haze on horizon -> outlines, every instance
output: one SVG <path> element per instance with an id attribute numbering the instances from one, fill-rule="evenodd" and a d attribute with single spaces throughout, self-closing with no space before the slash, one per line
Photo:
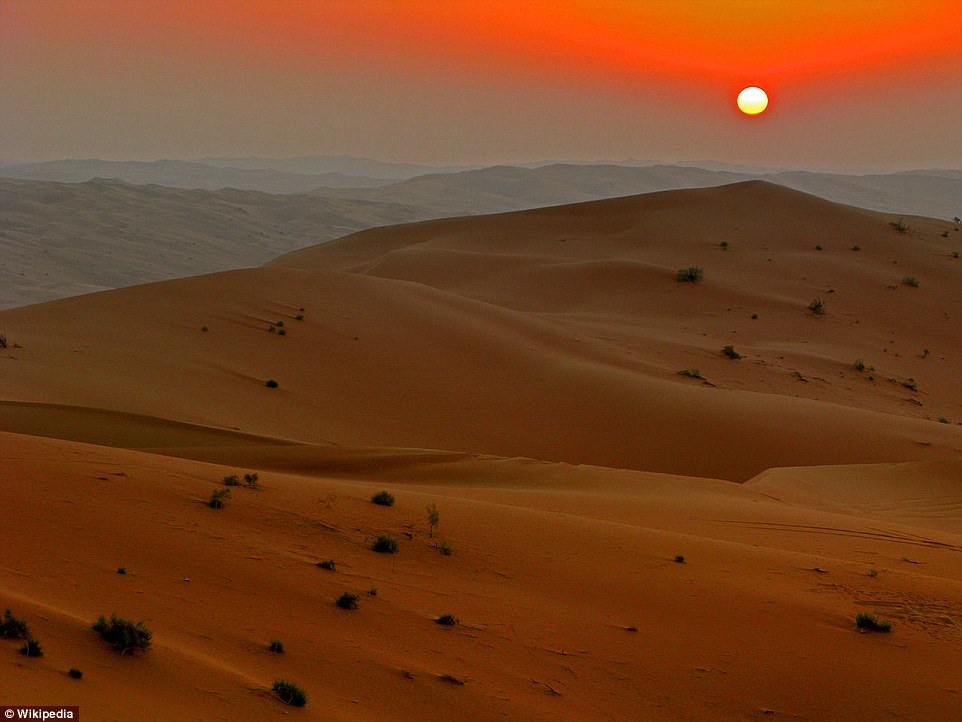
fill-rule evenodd
<path id="1" fill-rule="evenodd" d="M 747 165 L 858 170 L 962 167 L 962 37 L 958 33 L 958 4 L 952 0 L 897 2 L 810 0 L 721 0 L 709 2 L 594 0 L 451 2 L 447 0 L 331 0 L 327 1 L 203 0 L 189 3 L 163 0 L 4 0 L 0 5 L 0 160 L 14 162 L 75 158 L 140 159 L 242 156 L 359 155 L 394 161 L 440 164 L 486 164 L 554 159 L 581 160 L 636 158 L 675 161 L 707 159 Z M 773 102 L 763 117 L 746 118 L 736 110 L 733 99 L 741 87 L 755 84 L 767 89 Z"/>

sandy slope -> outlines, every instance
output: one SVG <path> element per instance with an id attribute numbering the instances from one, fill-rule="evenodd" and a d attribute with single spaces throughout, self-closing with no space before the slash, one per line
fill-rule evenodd
<path id="1" fill-rule="evenodd" d="M 0 600 L 29 622 L 48 652 L 29 661 L 3 640 L 2 700 L 79 703 L 93 719 L 268 719 L 285 714 L 333 720 L 458 720 L 951 719 L 962 706 L 962 482 L 960 270 L 945 223 L 913 218 L 906 234 L 891 228 L 888 216 L 832 204 L 768 184 L 753 183 L 512 214 L 371 230 L 251 269 L 152 284 L 0 312 L 9 347 L 0 351 L 0 495 L 8 512 L 0 529 Z M 88 629 L 95 616 L 113 611 L 147 621 L 157 644 L 142 658 L 117 657 Z M 259 470 L 262 489 L 235 488 L 227 509 L 214 512 L 203 504 L 226 474 Z M 311 695 L 307 709 L 292 712 L 268 694 L 276 677 L 292 678 Z M 895 622 L 892 635 L 859 635 L 852 620 L 864 610 Z M 440 535 L 456 552 L 442 557 L 428 535 L 425 506 L 441 509 Z M 402 551 L 393 559 L 368 550 L 380 532 L 398 537 Z M 689 264 L 705 267 L 701 284 L 678 284 L 674 271 Z M 358 612 L 343 612 L 332 603 L 345 590 L 362 595 Z M 399 502 L 388 510 L 367 501 L 379 488 L 390 488 Z M 828 304 L 824 317 L 805 310 L 816 294 Z M 463 620 L 451 630 L 433 623 L 444 612 Z M 272 657 L 263 646 L 280 638 L 289 651 Z M 727 342 L 746 355 L 738 361 L 719 355 Z M 314 566 L 329 557 L 339 562 L 335 574 Z M 63 674 L 74 665 L 86 673 L 79 683 Z M 917 288 L 899 283 L 909 273 L 921 280 Z M 696 367 L 703 380 L 677 375 Z"/>
<path id="2" fill-rule="evenodd" d="M 240 470 L 126 451 L 0 433 L 4 498 L 18 510 L 5 523 L 0 599 L 29 622 L 47 651 L 42 659 L 17 658 L 14 641 L 0 642 L 8 661 L 0 685 L 4 700 L 78 703 L 89 719 L 271 719 L 288 711 L 266 692 L 277 676 L 295 680 L 311 697 L 300 718 L 346 720 L 638 720 L 760 719 L 784 717 L 822 720 L 947 719 L 962 694 L 958 672 L 962 534 L 916 531 L 893 522 L 880 532 L 874 520 L 792 507 L 734 483 L 514 460 L 422 457 L 372 482 L 263 472 L 260 490 L 236 489 L 227 509 L 212 511 L 202 503 L 224 474 Z M 145 621 L 155 634 L 155 646 L 140 658 L 118 657 L 88 629 L 93 618 L 113 610 Z M 865 609 L 877 612 L 897 625 L 891 636 L 857 634 L 852 618 Z M 453 546 L 454 556 L 440 556 L 428 537 L 423 507 L 432 501 L 442 511 L 438 537 Z M 400 538 L 401 552 L 389 559 L 366 549 L 372 537 L 384 531 Z M 366 497 L 386 484 L 399 500 L 390 510 L 372 505 Z M 343 612 L 332 603 L 345 590 L 362 594 L 358 612 Z M 444 612 L 456 615 L 462 625 L 447 630 L 432 621 Z M 288 652 L 274 657 L 263 649 L 272 637 L 283 641 Z M 328 557 L 339 563 L 335 574 L 313 566 Z M 65 676 L 69 666 L 85 671 L 80 683 Z M 440 674 L 467 680 L 463 687 L 442 680 Z"/>

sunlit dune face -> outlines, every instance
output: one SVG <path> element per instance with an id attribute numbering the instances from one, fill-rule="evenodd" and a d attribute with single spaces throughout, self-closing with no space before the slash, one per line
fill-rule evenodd
<path id="1" fill-rule="evenodd" d="M 759 87 L 751 86 L 743 89 L 739 94 L 737 98 L 737 105 L 740 110 L 747 115 L 758 115 L 765 111 L 768 106 L 769 101 L 767 93 Z"/>

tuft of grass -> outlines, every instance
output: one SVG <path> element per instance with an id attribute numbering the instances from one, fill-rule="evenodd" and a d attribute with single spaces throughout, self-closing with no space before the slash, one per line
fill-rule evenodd
<path id="1" fill-rule="evenodd" d="M 860 246 L 856 245 L 855 245 L 851 247 L 852 252 L 853 251 L 859 251 L 861 250 Z"/>
<path id="2" fill-rule="evenodd" d="M 93 630 L 99 633 L 103 639 L 109 642 L 116 650 L 122 654 L 139 650 L 144 652 L 151 645 L 152 633 L 145 625 L 143 621 L 135 622 L 119 617 L 112 613 L 109 621 L 102 616 L 92 625 Z"/>
<path id="3" fill-rule="evenodd" d="M 875 578 L 879 576 L 879 572 L 878 570 L 873 568 L 869 570 L 868 575 L 873 578 Z"/>
<path id="4" fill-rule="evenodd" d="M 683 269 L 679 269 L 676 275 L 676 280 L 679 282 L 683 282 L 696 283 L 703 279 L 704 273 L 703 268 L 699 267 L 691 266 Z"/>
<path id="5" fill-rule="evenodd" d="M 892 624 L 888 622 L 880 621 L 872 614 L 868 613 L 859 613 L 856 617 L 856 625 L 858 629 L 864 632 L 872 631 L 885 633 L 890 632 L 892 628 Z"/>
<path id="6" fill-rule="evenodd" d="M 272 688 L 282 702 L 289 705 L 300 707 L 306 706 L 307 701 L 307 694 L 298 686 L 290 682 L 283 680 L 275 680 Z"/>
<path id="7" fill-rule="evenodd" d="M 378 592 L 378 591 L 376 587 L 372 587 L 368 592 L 369 596 L 377 596 Z"/>
<path id="8" fill-rule="evenodd" d="M 380 491 L 371 497 L 371 502 L 378 505 L 389 507 L 394 505 L 395 499 L 388 491 Z"/>
<path id="9" fill-rule="evenodd" d="M 0 349 L 8 349 L 8 340 L 5 332 L 0 332 Z"/>
<path id="10" fill-rule="evenodd" d="M 259 476 L 255 471 L 250 473 L 245 473 L 243 478 L 246 485 L 251 488 L 257 488 L 259 480 Z"/>
<path id="11" fill-rule="evenodd" d="M 18 639 L 22 638 L 25 639 L 30 637 L 30 632 L 29 627 L 25 621 L 14 616 L 11 609 L 7 608 L 4 612 L 3 616 L 0 620 L 0 637 L 7 638 Z"/>
<path id="12" fill-rule="evenodd" d="M 686 561 L 685 557 L 682 555 L 678 555 L 674 557 L 674 562 L 680 564 L 684 564 Z"/>
<path id="13" fill-rule="evenodd" d="M 459 686 L 463 686 L 466 684 L 466 680 L 459 678 L 449 674 L 443 674 L 439 676 L 440 680 Z"/>
<path id="14" fill-rule="evenodd" d="M 354 610 L 358 609 L 359 595 L 353 593 L 345 592 L 337 599 L 335 603 L 339 608 L 347 610 Z"/>
<path id="15" fill-rule="evenodd" d="M 700 373 L 698 369 L 683 369 L 678 372 L 677 371 L 678 375 L 689 378 L 698 379 L 703 379 L 703 377 Z"/>
<path id="16" fill-rule="evenodd" d="M 730 359 L 735 360 L 742 358 L 742 355 L 735 351 L 734 346 L 730 344 L 725 346 L 724 346 L 721 352 L 723 355 Z"/>
<path id="17" fill-rule="evenodd" d="M 438 549 L 441 554 L 445 556 L 450 556 L 453 554 L 453 550 L 451 546 L 446 542 L 440 542 L 438 545 Z"/>
<path id="18" fill-rule="evenodd" d="M 459 624 L 459 620 L 451 614 L 444 614 L 435 620 L 437 624 L 444 626 L 455 626 Z"/>
<path id="19" fill-rule="evenodd" d="M 915 277 L 911 276 L 907 276 L 902 278 L 902 284 L 915 288 L 919 287 L 919 280 Z"/>
<path id="20" fill-rule="evenodd" d="M 267 379 L 269 380 L 265 381 L 265 386 L 268 388 L 278 388 L 279 384 L 276 380 L 272 379 Z"/>
<path id="21" fill-rule="evenodd" d="M 76 668 L 71 668 L 68 672 L 68 674 L 71 678 L 79 680 L 83 677 L 83 672 Z"/>
<path id="22" fill-rule="evenodd" d="M 719 244 L 720 248 L 724 249 L 722 250 L 727 250 L 729 246 L 728 242 L 726 241 L 721 241 Z"/>
<path id="23" fill-rule="evenodd" d="M 224 507 L 226 500 L 231 498 L 231 494 L 230 489 L 219 489 L 213 491 L 207 503 L 208 506 L 213 509 L 220 509 Z"/>
<path id="24" fill-rule="evenodd" d="M 810 302 L 807 308 L 812 313 L 816 315 L 825 315 L 825 307 L 824 302 L 820 299 L 816 298 Z"/>
<path id="25" fill-rule="evenodd" d="M 853 367 L 856 371 L 860 372 L 864 371 L 866 367 L 862 359 L 856 359 L 854 363 L 853 362 Z"/>
<path id="26" fill-rule="evenodd" d="M 376 552 L 393 554 L 397 552 L 399 548 L 398 540 L 386 535 L 379 535 L 375 540 L 371 548 Z"/>
<path id="27" fill-rule="evenodd" d="M 910 228 L 904 221 L 901 217 L 897 222 L 890 222 L 889 225 L 900 233 L 906 233 Z"/>
<path id="28" fill-rule="evenodd" d="M 20 654 L 30 657 L 39 657 L 43 656 L 43 651 L 42 646 L 37 639 L 32 637 L 27 639 L 26 643 L 19 649 Z"/>
<path id="29" fill-rule="evenodd" d="M 270 641 L 268 647 L 268 651 L 275 654 L 283 654 L 285 650 L 283 644 L 280 640 L 274 639 Z"/>
<path id="30" fill-rule="evenodd" d="M 126 567 L 119 567 L 116 571 L 117 574 L 122 575 L 126 575 L 127 571 L 126 572 Z"/>
<path id="31" fill-rule="evenodd" d="M 902 386 L 912 391 L 917 392 L 918 390 L 917 384 L 915 380 L 910 378 L 905 381 L 901 382 Z"/>
<path id="32" fill-rule="evenodd" d="M 239 486 L 239 479 L 237 475 L 233 475 L 224 476 L 223 480 L 224 486 Z"/>
<path id="33" fill-rule="evenodd" d="M 279 336 L 285 336 L 286 334 L 286 329 L 284 328 L 280 328 L 277 332 Z"/>
<path id="34" fill-rule="evenodd" d="M 950 422 L 948 418 L 944 416 L 940 416 L 938 419 L 938 422 L 944 424 L 949 424 Z"/>
<path id="35" fill-rule="evenodd" d="M 331 571 L 336 571 L 336 562 L 332 559 L 318 562 L 317 565 L 320 568 L 325 569 Z"/>
<path id="36" fill-rule="evenodd" d="M 440 514 L 435 504 L 432 503 L 426 507 L 428 523 L 429 523 L 429 538 L 433 538 L 433 532 L 438 525 L 439 524 Z"/>

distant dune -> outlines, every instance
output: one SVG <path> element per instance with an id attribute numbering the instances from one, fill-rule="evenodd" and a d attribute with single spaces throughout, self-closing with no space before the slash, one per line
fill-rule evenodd
<path id="1" fill-rule="evenodd" d="M 7 704 L 79 704 L 83 719 L 424 720 L 602 722 L 798 719 L 833 721 L 897 719 L 938 722 L 958 716 L 962 646 L 962 351 L 960 234 L 950 222 L 864 211 L 759 180 L 517 212 L 377 227 L 286 254 L 258 267 L 170 280 L 0 311 L 0 498 L 0 608 L 10 607 L 44 646 L 42 658 L 17 654 L 24 640 L 0 639 L 0 696 Z M 267 195 L 186 192 L 199 233 L 217 212 L 287 231 L 307 222 Z M 164 225 L 169 189 L 96 183 L 90 196 L 159 212 L 141 223 Z M 149 650 L 118 654 L 90 626 L 114 612 L 153 631 Z M 271 690 L 283 678 L 305 689 L 307 706 L 293 711 Z M 32 202 L 76 208 L 77 185 Z M 889 632 L 858 633 L 859 613 L 893 625 Z M 372 550 L 379 534 L 397 541 L 396 555 Z M 381 489 L 394 496 L 392 507 L 370 502 Z M 225 507 L 210 508 L 212 494 L 227 491 Z M 344 594 L 355 595 L 351 611 L 334 604 Z M 95 202 L 85 222 L 99 222 Z"/>
<path id="2" fill-rule="evenodd" d="M 426 211 L 376 202 L 327 199 L 303 195 L 272 195 L 251 191 L 226 190 L 217 192 L 131 185 L 114 181 L 95 180 L 77 184 L 0 180 L 0 308 L 140 283 L 259 264 L 283 252 L 337 237 L 363 228 L 417 219 L 427 215 Z"/>

